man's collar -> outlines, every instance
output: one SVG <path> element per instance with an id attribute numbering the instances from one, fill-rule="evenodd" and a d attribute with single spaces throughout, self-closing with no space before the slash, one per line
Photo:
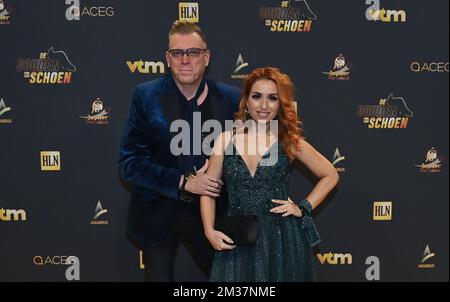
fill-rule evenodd
<path id="1" fill-rule="evenodd" d="M 203 92 L 205 83 L 208 85 L 208 94 L 214 95 L 219 98 L 223 97 L 222 96 L 222 95 L 216 84 L 210 79 L 205 75 L 204 76 L 202 82 L 200 85 L 195 97 L 197 97 Z M 163 88 L 164 94 L 167 94 L 172 93 L 175 91 L 181 94 L 182 95 L 175 83 L 174 78 L 173 80 L 173 76 L 169 71 L 169 73 L 165 75 L 164 83 L 163 84 Z M 203 89 L 201 88 L 202 86 L 203 84 Z"/>

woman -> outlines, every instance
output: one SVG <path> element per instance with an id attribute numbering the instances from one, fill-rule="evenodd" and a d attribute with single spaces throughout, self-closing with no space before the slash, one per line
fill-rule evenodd
<path id="1" fill-rule="evenodd" d="M 241 101 L 238 112 L 234 115 L 236 120 L 247 121 L 241 131 L 223 132 L 217 137 L 211 157 L 207 174 L 216 177 L 222 177 L 227 187 L 229 202 L 226 216 L 253 214 L 258 216 L 259 223 L 258 238 L 254 246 L 234 246 L 233 238 L 215 229 L 215 200 L 208 196 L 201 196 L 201 211 L 205 235 L 216 250 L 221 252 L 216 253 L 210 277 L 211 281 L 312 281 L 312 247 L 321 241 L 311 217 L 311 211 L 318 206 L 338 183 L 339 177 L 333 165 L 307 142 L 302 137 L 297 116 L 293 104 L 293 86 L 289 77 L 276 68 L 257 68 L 246 77 Z M 320 179 L 304 201 L 292 201 L 288 196 L 288 166 L 294 160 L 299 160 L 304 164 Z"/>

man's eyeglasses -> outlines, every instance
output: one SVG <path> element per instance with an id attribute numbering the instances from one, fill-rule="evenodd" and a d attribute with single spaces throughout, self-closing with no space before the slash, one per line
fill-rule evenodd
<path id="1" fill-rule="evenodd" d="M 168 52 L 171 56 L 173 58 L 181 58 L 185 54 L 189 57 L 197 57 L 208 50 L 209 49 L 193 48 L 189 48 L 187 49 L 172 49 L 168 50 Z"/>

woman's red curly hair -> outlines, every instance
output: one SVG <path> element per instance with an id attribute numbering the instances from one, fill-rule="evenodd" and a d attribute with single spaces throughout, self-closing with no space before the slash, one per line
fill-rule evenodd
<path id="1" fill-rule="evenodd" d="M 297 113 L 294 106 L 294 96 L 293 91 L 294 87 L 290 78 L 287 74 L 282 73 L 278 68 L 270 67 L 265 67 L 261 68 L 258 68 L 251 72 L 244 80 L 244 85 L 238 110 L 234 116 L 235 120 L 245 121 L 247 119 L 245 110 L 247 107 L 246 102 L 249 97 L 251 89 L 254 83 L 260 80 L 264 79 L 273 81 L 276 85 L 280 106 L 278 114 L 278 140 L 283 144 L 286 154 L 291 161 L 296 157 L 295 152 L 299 150 L 301 138 L 303 137 L 301 129 L 301 123 L 297 116 Z"/>

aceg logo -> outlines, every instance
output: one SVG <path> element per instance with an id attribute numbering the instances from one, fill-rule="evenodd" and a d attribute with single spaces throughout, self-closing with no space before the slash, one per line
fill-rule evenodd
<path id="1" fill-rule="evenodd" d="M 65 16 L 68 21 L 79 21 L 81 16 L 96 17 L 110 17 L 114 16 L 115 12 L 113 7 L 109 6 L 110 7 L 102 6 L 96 6 L 86 7 L 88 6 L 80 7 L 80 0 L 66 0 L 66 5 L 70 5 L 66 10 Z"/>
<path id="2" fill-rule="evenodd" d="M 430 73 L 428 72 L 435 73 L 448 73 L 449 71 L 449 62 L 421 62 L 415 61 L 411 63 L 410 68 L 412 72 L 421 73 Z"/>
<path id="3" fill-rule="evenodd" d="M 71 265 L 66 269 L 65 276 L 68 281 L 76 280 L 80 280 L 80 261 L 78 257 L 74 256 L 43 256 L 37 255 L 33 257 L 33 263 L 36 265 L 41 267 L 49 265 L 57 266 L 64 265 Z"/>

